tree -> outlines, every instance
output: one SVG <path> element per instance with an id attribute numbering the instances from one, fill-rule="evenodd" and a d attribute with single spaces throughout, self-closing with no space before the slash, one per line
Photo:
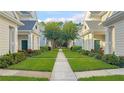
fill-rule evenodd
<path id="1" fill-rule="evenodd" d="M 76 24 L 71 21 L 70 22 L 66 22 L 63 26 L 63 30 L 65 34 L 65 40 L 69 43 L 71 40 L 75 41 L 73 40 L 76 39 L 78 35 L 78 29 Z"/>
<path id="2" fill-rule="evenodd" d="M 45 25 L 45 31 L 44 35 L 46 36 L 48 40 L 50 40 L 53 48 L 57 47 L 56 46 L 56 42 L 58 38 L 59 31 L 61 30 L 60 27 L 60 23 L 58 22 L 50 22 L 46 24 Z"/>
<path id="3" fill-rule="evenodd" d="M 50 22 L 46 24 L 45 25 L 45 30 L 44 35 L 46 36 L 47 40 L 50 40 L 51 42 L 52 47 L 54 48 L 59 46 L 60 47 L 64 45 L 64 44 L 70 42 L 68 41 L 73 40 L 77 38 L 77 34 L 78 30 L 77 25 L 70 21 L 71 22 L 62 23 L 64 22 Z"/>

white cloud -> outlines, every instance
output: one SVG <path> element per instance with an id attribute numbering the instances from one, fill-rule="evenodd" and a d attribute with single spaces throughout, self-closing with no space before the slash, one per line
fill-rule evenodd
<path id="1" fill-rule="evenodd" d="M 38 19 L 38 22 L 42 22 L 42 20 Z"/>
<path id="2" fill-rule="evenodd" d="M 77 14 L 73 16 L 68 18 L 62 18 L 64 17 L 60 18 L 48 18 L 43 21 L 47 23 L 48 22 L 60 22 L 60 21 L 64 22 L 68 21 L 72 21 L 77 23 L 82 22 L 83 18 L 84 15 L 82 14 Z"/>

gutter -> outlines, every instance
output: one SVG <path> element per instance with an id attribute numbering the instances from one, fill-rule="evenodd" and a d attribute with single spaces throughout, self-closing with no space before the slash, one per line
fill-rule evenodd
<path id="1" fill-rule="evenodd" d="M 111 16 L 112 17 L 107 18 L 107 20 L 103 22 L 103 26 L 108 26 L 113 24 L 124 19 L 124 12 L 118 11 L 120 12 L 117 12 Z"/>
<path id="2" fill-rule="evenodd" d="M 0 15 L 13 22 L 20 26 L 25 25 L 17 19 L 16 19 L 12 17 L 6 13 L 4 12 L 0 12 Z"/>

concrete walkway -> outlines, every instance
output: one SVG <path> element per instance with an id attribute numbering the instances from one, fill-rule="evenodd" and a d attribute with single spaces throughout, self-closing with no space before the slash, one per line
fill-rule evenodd
<path id="1" fill-rule="evenodd" d="M 50 80 L 55 81 L 76 81 L 77 79 L 70 66 L 68 62 L 66 56 L 65 58 L 63 51 L 62 53 L 62 49 L 59 49 L 59 50 L 56 60 L 52 73 L 51 78 Z"/>
<path id="2" fill-rule="evenodd" d="M 116 69 L 109 69 L 101 70 L 87 71 L 79 72 L 75 72 L 76 77 L 79 78 L 85 78 L 95 76 L 102 76 L 115 75 L 124 75 L 124 68 L 120 68 Z"/>
<path id="3" fill-rule="evenodd" d="M 17 70 L 10 70 L 4 69 L 0 69 L 0 76 L 20 76 L 33 77 L 42 78 L 46 78 L 50 79 L 51 73 L 52 72 L 47 72 L 35 71 L 31 71 Z"/>

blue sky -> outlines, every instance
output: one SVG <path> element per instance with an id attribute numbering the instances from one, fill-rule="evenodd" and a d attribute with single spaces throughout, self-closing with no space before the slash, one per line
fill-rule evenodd
<path id="1" fill-rule="evenodd" d="M 84 12 L 78 11 L 39 11 L 37 12 L 38 18 L 38 19 L 45 22 L 54 21 L 64 21 L 62 22 L 68 21 L 81 22 L 83 18 Z"/>

